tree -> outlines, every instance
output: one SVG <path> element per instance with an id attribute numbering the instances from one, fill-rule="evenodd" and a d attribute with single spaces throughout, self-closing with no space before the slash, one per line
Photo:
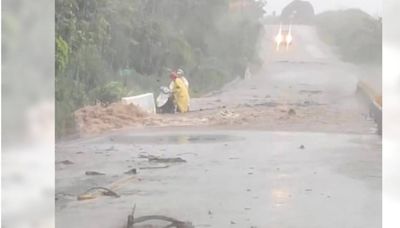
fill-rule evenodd
<path id="1" fill-rule="evenodd" d="M 313 23 L 315 14 L 314 9 L 311 3 L 307 1 L 295 0 L 289 4 L 282 10 L 281 17 L 282 22 L 286 23 L 299 24 L 309 24 Z"/>
<path id="2" fill-rule="evenodd" d="M 72 114 L 75 110 L 85 105 L 94 103 L 101 96 L 106 96 L 109 102 L 115 101 L 123 94 L 113 95 L 116 87 L 111 85 L 122 85 L 128 87 L 121 93 L 150 91 L 154 91 L 163 83 L 167 83 L 167 69 L 184 68 L 193 86 L 194 94 L 201 94 L 222 85 L 244 70 L 248 62 L 255 58 L 256 43 L 260 29 L 259 20 L 263 16 L 262 4 L 254 0 L 247 0 L 249 4 L 245 12 L 239 15 L 229 10 L 229 0 L 204 0 L 200 1 L 186 0 L 56 0 L 56 106 L 61 111 L 56 113 L 57 126 L 59 134 L 74 126 Z"/>

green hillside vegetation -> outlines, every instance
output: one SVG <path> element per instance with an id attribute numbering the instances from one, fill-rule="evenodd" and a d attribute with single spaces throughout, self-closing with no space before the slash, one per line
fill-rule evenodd
<path id="1" fill-rule="evenodd" d="M 119 100 L 121 96 L 139 94 L 145 92 L 156 92 L 161 85 L 167 85 L 169 69 L 183 68 L 191 84 L 191 92 L 194 97 L 214 89 L 243 74 L 248 63 L 257 62 L 257 40 L 262 27 L 258 21 L 263 16 L 262 3 L 258 1 L 246 1 L 251 4 L 238 10 L 232 7 L 230 0 L 204 0 L 200 1 L 186 0 L 56 0 L 56 133 L 58 137 L 74 130 L 73 111 L 85 105 L 93 104 L 97 101 L 107 103 Z"/>

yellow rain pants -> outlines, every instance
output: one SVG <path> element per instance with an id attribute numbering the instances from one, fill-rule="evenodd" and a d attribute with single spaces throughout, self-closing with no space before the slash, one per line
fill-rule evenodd
<path id="1" fill-rule="evenodd" d="M 189 104 L 189 98 L 190 100 L 188 89 L 182 79 L 178 78 L 176 78 L 173 82 L 173 92 L 175 104 L 177 105 L 178 111 L 183 113 L 188 112 Z"/>

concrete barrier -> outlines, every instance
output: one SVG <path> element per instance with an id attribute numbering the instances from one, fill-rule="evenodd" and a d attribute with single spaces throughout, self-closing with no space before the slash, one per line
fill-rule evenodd
<path id="1" fill-rule="evenodd" d="M 358 84 L 358 89 L 369 104 L 370 108 L 370 115 L 371 115 L 378 126 L 378 134 L 382 135 L 382 95 L 376 93 L 369 85 L 362 81 L 361 80 Z"/>
<path id="2" fill-rule="evenodd" d="M 122 102 L 126 104 L 133 104 L 139 107 L 146 112 L 155 114 L 156 112 L 155 102 L 153 93 L 145 93 L 147 94 L 137 95 L 139 96 L 124 97 L 122 98 Z"/>

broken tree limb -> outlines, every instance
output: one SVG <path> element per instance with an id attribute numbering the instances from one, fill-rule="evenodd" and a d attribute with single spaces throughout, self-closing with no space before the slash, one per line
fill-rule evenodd
<path id="1" fill-rule="evenodd" d="M 117 193 L 107 188 L 103 187 L 95 187 L 88 189 L 85 193 L 81 194 L 76 198 L 79 200 L 83 200 L 94 199 L 96 196 L 93 194 L 89 194 L 90 191 L 101 189 L 99 190 L 104 190 L 104 192 L 102 192 L 103 195 L 110 196 L 118 198 L 120 197 Z"/>
<path id="2" fill-rule="evenodd" d="M 170 217 L 159 215 L 153 215 L 143 216 L 136 218 L 134 216 L 136 207 L 136 203 L 132 209 L 132 213 L 128 215 L 127 228 L 134 228 L 134 224 L 141 223 L 152 220 L 159 220 L 169 222 L 171 223 L 169 225 L 162 227 L 165 228 L 173 228 L 171 227 L 180 228 L 194 228 L 194 226 L 189 222 L 184 222 Z"/>
<path id="3" fill-rule="evenodd" d="M 171 227 L 180 228 L 194 228 L 194 227 L 191 222 L 186 222 L 180 221 L 176 219 L 170 217 L 159 215 L 150 215 L 146 216 L 142 216 L 137 218 L 136 217 L 133 224 L 141 223 L 144 222 L 152 220 L 159 220 L 164 221 L 172 223 L 164 227 L 165 228 Z M 131 227 L 127 227 L 129 228 L 133 228 L 133 226 Z M 129 218 L 128 219 L 129 221 Z"/>
<path id="4" fill-rule="evenodd" d="M 134 228 L 134 215 L 136 207 L 136 204 L 135 204 L 132 210 L 132 212 L 128 217 L 127 228 Z"/>

